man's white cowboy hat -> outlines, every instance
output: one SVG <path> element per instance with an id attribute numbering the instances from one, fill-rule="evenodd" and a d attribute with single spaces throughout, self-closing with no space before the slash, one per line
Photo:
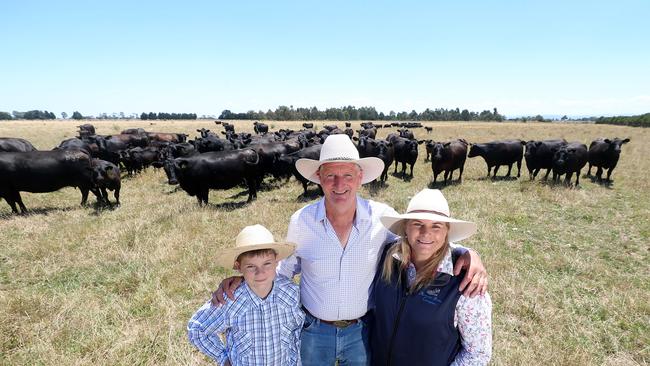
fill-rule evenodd
<path id="1" fill-rule="evenodd" d="M 303 158 L 296 161 L 296 169 L 302 176 L 311 181 L 320 184 L 320 180 L 317 174 L 318 170 L 322 164 L 336 162 L 355 163 L 361 167 L 363 173 L 362 184 L 370 182 L 379 177 L 383 171 L 384 167 L 383 161 L 379 158 L 373 157 L 360 158 L 358 151 L 348 136 L 344 134 L 335 134 L 327 137 L 321 149 L 319 160 L 316 160 Z"/>
<path id="2" fill-rule="evenodd" d="M 476 223 L 455 219 L 451 217 L 447 201 L 440 190 L 424 189 L 411 198 L 405 214 L 395 216 L 391 215 L 382 216 L 380 219 L 383 225 L 392 232 L 403 237 L 404 237 L 404 227 L 406 220 L 412 219 L 429 220 L 449 223 L 448 242 L 454 242 L 459 241 L 467 238 L 473 235 L 477 230 Z"/>
<path id="3" fill-rule="evenodd" d="M 237 235 L 235 247 L 225 249 L 216 257 L 216 261 L 219 266 L 226 268 L 234 268 L 234 264 L 238 256 L 245 252 L 263 249 L 271 249 L 275 250 L 277 254 L 276 259 L 281 260 L 291 255 L 295 249 L 295 244 L 286 242 L 275 242 L 272 233 L 262 225 L 256 224 L 257 225 L 247 226 Z"/>

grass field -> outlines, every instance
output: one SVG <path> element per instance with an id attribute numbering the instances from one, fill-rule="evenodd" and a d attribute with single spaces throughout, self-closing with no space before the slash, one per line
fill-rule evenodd
<path id="1" fill-rule="evenodd" d="M 260 222 L 281 238 L 285 235 L 290 214 L 317 197 L 301 198 L 302 187 L 293 179 L 287 183 L 267 180 L 256 201 L 247 205 L 244 188 L 211 192 L 209 206 L 198 207 L 195 198 L 166 184 L 164 172 L 149 170 L 139 176 L 123 179 L 121 206 L 111 211 L 79 206 L 80 191 L 70 188 L 47 194 L 22 194 L 30 216 L 13 216 L 7 203 L 0 201 L 0 364 L 9 365 L 195 365 L 211 363 L 187 343 L 185 328 L 190 315 L 209 297 L 211 291 L 230 272 L 215 268 L 211 260 L 220 248 L 234 244 L 234 237 L 243 226 Z M 482 158 L 468 159 L 462 184 L 450 185 L 443 190 L 454 216 L 478 222 L 479 233 L 463 244 L 477 250 L 488 268 L 493 305 L 493 365 L 646 365 L 650 363 L 650 183 L 650 129 L 585 124 L 425 123 L 435 128 L 430 136 L 422 129 L 415 130 L 418 138 L 441 140 L 462 137 L 473 143 L 505 138 L 537 139 L 560 138 L 588 143 L 596 137 L 631 137 L 631 142 L 625 145 L 611 186 L 601 186 L 584 177 L 576 189 L 529 180 L 524 166 L 520 180 L 485 179 L 486 168 Z M 77 121 L 49 122 L 0 122 L 0 137 L 25 137 L 40 149 L 51 149 L 64 139 L 75 135 Z M 430 166 L 424 163 L 424 144 L 421 148 L 414 179 L 408 182 L 391 175 L 385 188 L 364 187 L 361 195 L 390 204 L 402 213 L 412 195 L 427 186 L 432 177 Z M 150 131 L 195 133 L 201 127 L 222 131 L 211 121 L 91 121 L 101 135 L 115 133 L 126 127 L 143 127 Z M 300 122 L 269 122 L 272 129 L 299 127 Z M 252 131 L 251 121 L 237 122 L 236 129 Z M 384 138 L 389 131 L 381 129 L 378 137 Z"/>

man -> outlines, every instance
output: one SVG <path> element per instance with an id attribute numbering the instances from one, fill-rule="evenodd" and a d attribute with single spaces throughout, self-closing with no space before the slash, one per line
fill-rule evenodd
<path id="1" fill-rule="evenodd" d="M 396 240 L 397 236 L 383 227 L 379 220 L 381 216 L 398 214 L 395 210 L 384 204 L 358 197 L 357 192 L 362 185 L 374 180 L 382 173 L 384 165 L 380 159 L 372 157 L 360 159 L 358 152 L 347 135 L 330 135 L 322 146 L 319 160 L 301 159 L 296 162 L 297 171 L 310 181 L 320 184 L 324 194 L 323 199 L 302 208 L 292 215 L 288 229 L 287 241 L 297 243 L 296 253 L 282 261 L 278 269 L 278 274 L 291 278 L 301 273 L 300 289 L 301 301 L 306 314 L 305 323 L 301 337 L 301 356 L 303 365 L 332 365 L 336 363 L 348 365 L 369 365 L 368 329 L 364 316 L 370 308 L 370 289 L 377 270 L 379 258 L 385 245 Z M 459 274 L 461 267 L 469 266 L 468 273 L 459 288 L 469 295 L 485 292 L 487 285 L 487 275 L 476 253 L 459 248 L 464 253 L 459 259 L 454 272 Z M 224 290 L 232 298 L 231 294 L 241 281 L 238 277 L 224 280 L 213 296 L 213 303 L 222 303 Z"/>

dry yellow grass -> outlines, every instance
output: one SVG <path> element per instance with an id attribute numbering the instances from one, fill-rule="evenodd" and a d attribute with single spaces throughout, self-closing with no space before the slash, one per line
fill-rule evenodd
<path id="1" fill-rule="evenodd" d="M 211 192 L 209 206 L 198 208 L 195 199 L 167 184 L 162 171 L 151 170 L 123 181 L 122 206 L 114 210 L 97 211 L 94 207 L 79 207 L 80 192 L 70 188 L 48 194 L 23 194 L 24 203 L 35 212 L 27 216 L 12 216 L 8 205 L 0 201 L 0 364 L 83 365 L 87 364 L 206 365 L 211 363 L 186 342 L 185 326 L 190 314 L 204 302 L 219 281 L 231 272 L 216 268 L 211 260 L 221 247 L 231 245 L 238 231 L 247 224 L 262 223 L 279 237 L 285 236 L 289 215 L 309 201 L 299 197 L 303 188 L 292 179 L 289 183 L 266 181 L 257 201 L 247 205 L 241 189 Z M 579 124 L 449 123 L 424 123 L 435 128 L 431 135 L 416 129 L 417 138 L 441 140 L 460 137 L 475 143 L 503 138 L 540 139 L 562 137 L 587 143 L 597 136 L 631 137 L 632 141 L 625 146 L 611 187 L 604 187 L 582 178 L 578 190 L 529 181 L 524 166 L 520 180 L 485 180 L 486 168 L 481 158 L 468 159 L 463 183 L 443 188 L 455 215 L 478 223 L 480 233 L 464 244 L 479 250 L 491 276 L 490 291 L 494 304 L 494 365 L 542 364 L 567 365 L 642 365 L 650 363 L 650 268 L 648 264 L 650 225 L 650 193 L 648 185 L 650 129 Z M 424 146 L 410 183 L 389 175 L 387 188 L 364 187 L 361 194 L 404 211 L 410 197 L 428 184 L 431 178 L 431 167 L 423 162 Z M 41 149 L 50 149 L 64 139 L 75 135 L 77 122 L 0 122 L 0 136 L 25 137 Z M 143 127 L 148 130 L 196 134 L 196 128 L 223 129 L 209 121 L 91 121 L 101 134 L 116 133 L 126 127 Z M 300 126 L 300 122 L 267 122 L 275 129 Z M 252 131 L 251 121 L 236 122 L 238 130 Z M 384 138 L 389 131 L 381 129 L 378 136 Z"/>

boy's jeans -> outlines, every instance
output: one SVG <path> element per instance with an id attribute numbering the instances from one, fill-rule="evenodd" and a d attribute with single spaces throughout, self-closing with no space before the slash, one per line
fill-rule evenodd
<path id="1" fill-rule="evenodd" d="M 362 320 L 356 323 L 343 328 L 338 328 L 333 325 L 324 323 L 309 314 L 306 314 L 304 326 L 301 335 L 301 362 L 303 366 L 325 366 L 334 365 L 337 360 L 339 366 L 366 366 L 370 364 L 370 357 L 368 335 L 368 325 Z"/>

